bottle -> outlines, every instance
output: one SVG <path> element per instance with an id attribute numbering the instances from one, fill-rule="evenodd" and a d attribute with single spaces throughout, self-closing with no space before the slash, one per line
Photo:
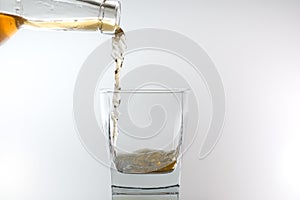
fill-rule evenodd
<path id="1" fill-rule="evenodd" d="M 46 29 L 72 31 L 95 31 L 99 30 L 105 34 L 114 34 L 119 29 L 120 15 L 120 2 L 112 0 L 107 0 L 101 3 L 94 0 L 0 0 L 0 44 L 10 37 L 19 29 L 23 27 L 29 27 Z"/>

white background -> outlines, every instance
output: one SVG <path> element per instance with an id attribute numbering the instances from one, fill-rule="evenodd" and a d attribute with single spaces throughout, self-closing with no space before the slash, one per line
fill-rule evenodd
<path id="1" fill-rule="evenodd" d="M 205 49 L 214 62 L 223 80 L 226 97 L 226 121 L 222 136 L 213 153 L 203 161 L 196 158 L 200 148 L 196 144 L 185 154 L 182 178 L 182 199 L 229 200 L 280 200 L 284 199 L 295 200 L 300 198 L 300 91 L 300 3 L 296 1 L 229 1 L 215 0 L 211 1 L 139 0 L 123 0 L 122 5 L 122 26 L 126 31 L 150 27 L 174 30 L 191 38 Z M 96 47 L 109 38 L 98 33 L 77 33 L 37 31 L 22 29 L 0 48 L 0 200 L 86 200 L 109 199 L 109 171 L 94 160 L 83 148 L 75 131 L 72 110 L 72 96 L 77 75 L 83 62 Z"/>

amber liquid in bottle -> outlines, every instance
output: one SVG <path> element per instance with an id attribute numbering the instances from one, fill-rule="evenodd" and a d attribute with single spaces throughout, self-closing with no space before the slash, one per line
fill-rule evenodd
<path id="1" fill-rule="evenodd" d="M 51 20 L 44 21 L 36 20 L 28 20 L 22 17 L 14 15 L 4 13 L 0 13 L 0 44 L 11 37 L 18 29 L 25 25 L 26 26 L 48 29 L 59 30 L 77 30 L 96 31 L 98 30 L 111 31 L 113 32 L 119 30 L 120 28 L 114 24 L 110 23 L 110 21 L 99 20 L 98 18 L 91 18 L 73 19 Z"/>
<path id="2" fill-rule="evenodd" d="M 5 14 L 0 13 L 0 43 L 4 42 L 6 40 L 10 37 L 19 29 L 22 24 L 24 24 L 25 19 L 22 18 L 22 17 Z"/>

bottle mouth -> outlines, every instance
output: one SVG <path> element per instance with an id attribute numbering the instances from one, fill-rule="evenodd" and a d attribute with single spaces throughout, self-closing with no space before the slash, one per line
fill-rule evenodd
<path id="1" fill-rule="evenodd" d="M 103 28 L 101 29 L 102 33 L 110 34 L 114 34 L 115 30 L 119 27 L 120 21 L 121 9 L 121 5 L 119 1 L 115 0 L 105 0 L 104 2 L 100 4 L 100 7 L 99 18 L 102 22 L 103 23 L 108 24 L 112 27 L 115 27 L 112 29 L 107 29 Z"/>

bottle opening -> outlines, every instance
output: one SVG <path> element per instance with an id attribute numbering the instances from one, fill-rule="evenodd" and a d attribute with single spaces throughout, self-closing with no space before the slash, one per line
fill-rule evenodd
<path id="1" fill-rule="evenodd" d="M 102 33 L 110 34 L 114 34 L 116 29 L 119 27 L 120 22 L 121 6 L 119 1 L 109 0 L 105 1 L 100 5 L 99 19 L 102 23 L 101 30 Z"/>

